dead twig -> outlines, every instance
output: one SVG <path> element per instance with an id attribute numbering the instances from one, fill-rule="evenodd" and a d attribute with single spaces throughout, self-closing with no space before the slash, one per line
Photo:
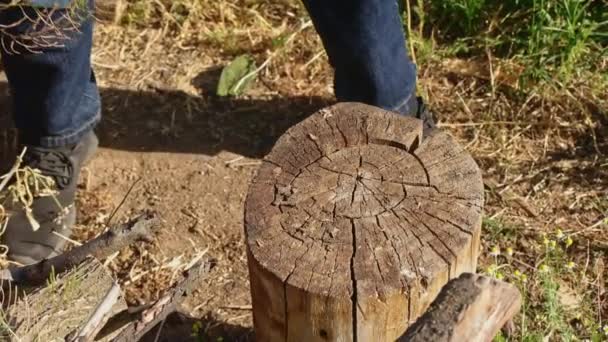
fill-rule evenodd
<path id="1" fill-rule="evenodd" d="M 602 225 L 608 225 L 608 217 L 604 217 L 593 224 L 578 231 L 571 233 L 570 236 L 575 236 L 581 234 L 583 234 L 589 231 L 591 231 L 597 228 Z"/>
<path id="2" fill-rule="evenodd" d="M 522 197 L 509 190 L 505 191 L 505 194 L 501 194 L 501 193 L 497 191 L 498 185 L 493 181 L 488 179 L 484 179 L 484 185 L 491 191 L 498 196 L 500 200 L 507 202 L 511 201 L 515 203 L 521 207 L 526 213 L 532 217 L 538 217 L 538 212 Z"/>
<path id="3" fill-rule="evenodd" d="M 118 301 L 121 295 L 121 290 L 119 285 L 115 282 L 107 293 L 102 302 L 97 307 L 87 322 L 83 326 L 77 335 L 69 341 L 78 342 L 84 342 L 93 340 L 98 332 L 101 330 L 112 314 L 113 308 Z"/>
<path id="4" fill-rule="evenodd" d="M 191 292 L 196 284 L 205 276 L 209 273 L 213 266 L 212 262 L 208 260 L 199 262 L 185 272 L 183 281 L 174 286 L 171 290 L 158 300 L 152 306 L 141 312 L 138 319 L 128 324 L 113 341 L 116 342 L 132 342 L 137 341 L 157 325 L 165 320 L 169 315 L 177 310 L 185 297 Z"/>
<path id="5" fill-rule="evenodd" d="M 111 221 L 118 211 L 124 204 L 134 188 L 142 179 L 143 178 L 139 178 L 132 184 L 125 195 L 121 201 L 111 214 L 108 219 L 106 225 L 110 225 Z"/>
<path id="6" fill-rule="evenodd" d="M 154 229 L 158 227 L 158 219 L 156 214 L 152 213 L 147 213 L 129 222 L 112 229 L 92 240 L 67 252 L 52 258 L 41 261 L 38 263 L 21 267 L 15 267 L 4 270 L 0 273 L 0 279 L 9 281 L 16 285 L 36 286 L 44 283 L 52 272 L 59 274 L 82 263 L 88 256 L 92 256 L 100 260 L 105 258 L 138 240 L 150 240 Z"/>
<path id="7" fill-rule="evenodd" d="M 7 174 L 3 175 L 0 178 L 1 179 L 0 186 L 0 192 L 4 189 L 13 176 L 19 169 L 22 162 L 24 156 L 26 152 L 26 148 L 24 148 L 21 154 L 18 156 L 16 161 L 11 169 Z"/>
<path id="8" fill-rule="evenodd" d="M 252 306 L 250 305 L 226 305 L 228 306 L 224 306 L 220 307 L 223 309 L 236 310 L 248 311 L 252 310 Z"/>

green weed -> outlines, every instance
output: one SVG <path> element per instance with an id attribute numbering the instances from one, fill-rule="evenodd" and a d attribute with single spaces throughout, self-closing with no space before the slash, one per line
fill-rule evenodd
<path id="1" fill-rule="evenodd" d="M 443 44 L 444 52 L 463 57 L 478 55 L 484 56 L 489 48 L 494 56 L 515 60 L 525 66 L 525 72 L 521 75 L 524 86 L 538 83 L 565 86 L 585 74 L 600 71 L 601 59 L 606 57 L 608 42 L 608 6 L 605 2 L 590 0 L 508 0 L 504 1 L 474 0 L 418 0 L 413 11 L 420 33 L 425 32 L 425 39 L 436 39 Z"/>
<path id="2" fill-rule="evenodd" d="M 458 33 L 464 36 L 471 36 L 476 34 L 480 29 L 484 22 L 484 10 L 487 9 L 488 5 L 485 0 L 449 0 L 445 1 L 431 1 L 431 7 L 434 14 L 440 13 L 447 18 L 456 19 L 450 23 L 450 32 Z"/>
<path id="3" fill-rule="evenodd" d="M 496 336 L 495 341 L 521 341 L 538 342 L 550 340 L 571 341 L 585 340 L 600 341 L 608 337 L 608 326 L 600 327 L 600 320 L 593 308 L 594 302 L 586 295 L 592 289 L 585 283 L 585 279 L 593 278 L 588 271 L 571 260 L 568 252 L 575 241 L 558 228 L 554 233 L 542 236 L 540 240 L 533 242 L 533 247 L 525 251 L 518 251 L 506 243 L 490 245 L 488 252 L 491 262 L 483 271 L 490 276 L 513 283 L 519 288 L 523 299 L 521 311 L 515 320 L 517 329 L 516 333 L 508 339 L 502 335 Z M 498 241 L 504 241 L 500 235 L 509 231 L 501 221 L 485 219 L 484 224 L 485 230 L 496 237 Z M 532 253 L 536 255 L 532 262 L 524 258 Z M 573 288 L 567 284 L 575 283 L 574 279 L 578 280 L 579 287 Z"/>
<path id="4" fill-rule="evenodd" d="M 484 217 L 482 223 L 482 228 L 484 232 L 484 239 L 493 243 L 499 241 L 508 242 L 512 242 L 516 237 L 516 229 L 518 228 L 494 218 Z"/>
<path id="5" fill-rule="evenodd" d="M 191 328 L 192 332 L 191 331 L 191 336 L 195 341 L 200 342 L 224 342 L 224 338 L 220 336 L 214 338 L 208 337 L 206 333 L 205 334 L 205 329 L 200 321 L 198 321 L 193 324 Z"/>
<path id="6" fill-rule="evenodd" d="M 153 13 L 153 3 L 146 1 L 130 1 L 124 15 L 122 17 L 122 23 L 126 25 L 136 25 L 143 24 L 147 23 L 150 19 Z"/>

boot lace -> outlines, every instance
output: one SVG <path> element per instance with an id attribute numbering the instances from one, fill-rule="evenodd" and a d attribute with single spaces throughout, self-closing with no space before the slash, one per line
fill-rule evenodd
<path id="1" fill-rule="evenodd" d="M 57 187 L 61 190 L 67 187 L 71 182 L 73 174 L 74 168 L 73 164 L 67 154 L 61 151 L 48 149 L 37 147 L 29 147 L 23 158 L 23 164 L 35 169 L 40 170 L 43 175 L 50 177 L 55 181 Z"/>

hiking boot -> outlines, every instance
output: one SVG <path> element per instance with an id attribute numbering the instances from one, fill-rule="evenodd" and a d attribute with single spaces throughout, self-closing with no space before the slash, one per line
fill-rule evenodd
<path id="1" fill-rule="evenodd" d="M 416 114 L 415 112 L 415 117 L 423 121 L 423 137 L 427 137 L 431 131 L 437 128 L 437 127 L 434 121 L 432 112 L 428 108 L 421 97 L 417 97 L 418 104 Z"/>
<path id="2" fill-rule="evenodd" d="M 55 182 L 56 193 L 52 196 L 48 196 L 35 198 L 31 207 L 32 215 L 40 225 L 39 229 L 34 231 L 21 204 L 7 204 L 7 210 L 9 218 L 6 230 L 2 236 L 2 243 L 8 247 L 8 259 L 24 264 L 34 263 L 61 253 L 66 241 L 65 237 L 69 237 L 76 219 L 75 196 L 80 170 L 84 163 L 90 159 L 96 150 L 98 143 L 97 137 L 93 132 L 89 132 L 76 144 L 71 146 L 58 148 L 45 148 L 34 146 L 27 146 L 22 165 L 37 169 L 45 176 L 52 178 Z"/>

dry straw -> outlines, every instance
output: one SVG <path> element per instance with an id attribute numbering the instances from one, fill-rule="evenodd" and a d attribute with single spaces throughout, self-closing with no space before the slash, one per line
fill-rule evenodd
<path id="1" fill-rule="evenodd" d="M 90 15 L 87 4 L 87 0 L 80 0 L 70 1 L 68 7 L 64 8 L 55 7 L 51 8 L 33 7 L 23 0 L 12 0 L 11 2 L 0 4 L 0 11 L 11 11 L 10 15 L 15 17 L 14 21 L 0 24 L 0 47 L 9 54 L 32 53 L 41 53 L 44 49 L 61 47 L 65 41 L 70 39 L 74 34 L 79 32 L 80 25 L 86 17 Z"/>
<path id="2" fill-rule="evenodd" d="M 41 197 L 51 197 L 58 207 L 60 213 L 56 219 L 61 219 L 68 209 L 63 207 L 56 197 L 55 183 L 52 178 L 44 175 L 37 169 L 22 165 L 26 149 L 24 148 L 22 152 L 17 158 L 12 168 L 4 175 L 0 177 L 0 237 L 4 233 L 7 226 L 11 211 L 16 210 L 24 210 L 30 226 L 22 229 L 31 229 L 35 231 L 39 229 L 40 225 L 33 214 L 32 207 L 34 200 Z M 0 245 L 0 267 L 4 268 L 8 263 L 7 257 L 8 247 L 5 245 Z"/>

